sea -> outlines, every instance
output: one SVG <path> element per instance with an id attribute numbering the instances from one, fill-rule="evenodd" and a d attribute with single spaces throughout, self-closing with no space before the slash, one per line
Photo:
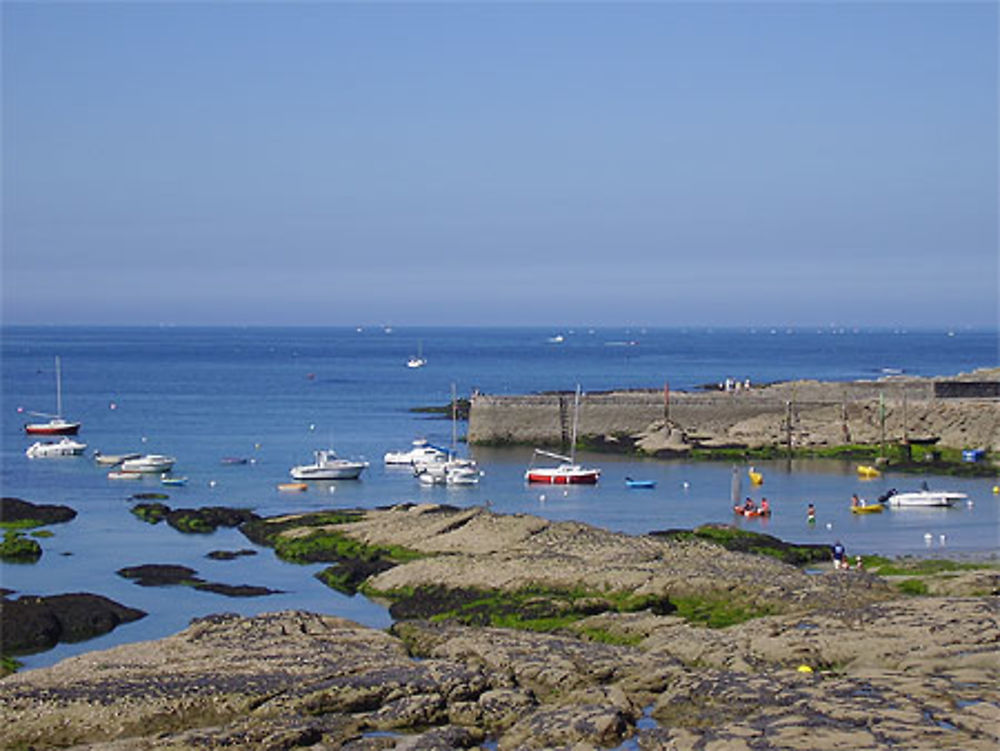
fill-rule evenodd
<path id="1" fill-rule="evenodd" d="M 532 447 L 483 448 L 464 445 L 465 424 L 416 409 L 450 405 L 452 391 L 465 398 L 475 391 L 498 394 L 635 388 L 695 390 L 731 379 L 758 384 L 800 378 L 841 381 L 898 375 L 939 376 L 998 366 L 998 331 L 813 328 L 509 328 L 385 326 L 285 328 L 249 327 L 4 327 L 2 332 L 2 441 L 1 494 L 40 503 L 69 505 L 79 513 L 72 522 L 48 526 L 41 558 L 34 564 L 0 563 L 0 585 L 15 596 L 81 592 L 100 594 L 149 614 L 104 636 L 24 657 L 25 670 L 48 665 L 73 654 L 176 633 L 196 618 L 219 612 L 255 613 L 297 609 L 336 614 L 379 629 L 392 623 L 384 605 L 332 591 L 313 576 L 325 566 L 285 563 L 230 528 L 207 534 L 181 534 L 165 524 L 146 524 L 130 512 L 138 492 L 166 493 L 169 507 L 225 506 L 247 508 L 263 516 L 336 508 L 370 508 L 401 503 L 443 503 L 582 522 L 632 534 L 718 522 L 732 523 L 794 542 L 846 545 L 849 554 L 995 556 L 1000 542 L 1000 495 L 993 493 L 998 480 L 887 474 L 861 481 L 852 462 L 809 460 L 755 462 L 765 484 L 750 488 L 745 466 L 723 461 L 660 460 L 578 453 L 577 460 L 603 469 L 598 485 L 556 488 L 525 485 L 523 474 L 532 457 Z M 384 452 L 404 450 L 418 437 L 448 448 L 456 436 L 458 453 L 476 458 L 485 475 L 476 487 L 424 487 L 407 470 L 384 465 Z M 32 412 L 56 412 L 56 357 L 60 360 L 63 415 L 83 423 L 79 438 L 88 448 L 80 458 L 28 459 L 24 450 L 34 441 L 22 431 Z M 239 598 L 182 587 L 143 587 L 115 573 L 121 568 L 149 563 L 184 564 L 205 581 L 266 586 L 280 593 Z M 967 492 L 970 501 L 950 509 L 903 509 L 868 515 L 850 515 L 849 497 L 876 498 L 890 488 L 915 489 L 922 480 L 934 488 Z M 175 475 L 189 478 L 184 487 L 163 487 L 156 476 L 136 481 L 113 480 L 93 459 L 94 451 L 160 453 L 176 457 Z M 278 491 L 293 465 L 308 463 L 321 447 L 371 462 L 360 480 L 316 483 L 300 494 Z M 774 512 L 769 520 L 734 517 L 731 498 L 734 472 L 742 479 L 741 495 L 767 496 Z M 256 554 L 229 560 L 209 559 L 208 552 L 250 549 Z M 629 489 L 625 477 L 656 481 L 654 489 Z M 419 352 L 427 361 L 422 368 L 407 368 L 407 359 Z M 816 507 L 816 524 L 805 522 L 809 502 Z"/>

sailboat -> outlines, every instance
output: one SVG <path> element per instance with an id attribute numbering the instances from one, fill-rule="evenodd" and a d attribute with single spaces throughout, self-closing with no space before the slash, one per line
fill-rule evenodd
<path id="1" fill-rule="evenodd" d="M 575 448 L 577 435 L 580 394 L 579 384 L 576 390 L 570 457 L 535 448 L 531 464 L 525 474 L 525 480 L 530 483 L 563 484 L 596 484 L 600 475 L 600 469 L 583 467 L 575 462 Z M 534 458 L 540 455 L 559 460 L 560 464 L 554 467 L 534 467 Z"/>
<path id="2" fill-rule="evenodd" d="M 422 341 L 418 341 L 418 351 L 416 355 L 409 358 L 407 362 L 407 368 L 419 368 L 424 366 L 427 362 L 425 358 L 423 358 L 422 351 Z"/>
<path id="3" fill-rule="evenodd" d="M 75 435 L 81 426 L 81 422 L 73 422 L 65 420 L 62 416 L 61 375 L 61 363 L 60 358 L 55 356 L 57 409 L 55 415 L 34 412 L 28 413 L 36 416 L 49 418 L 48 422 L 42 423 L 29 423 L 24 425 L 25 433 L 37 435 Z"/>

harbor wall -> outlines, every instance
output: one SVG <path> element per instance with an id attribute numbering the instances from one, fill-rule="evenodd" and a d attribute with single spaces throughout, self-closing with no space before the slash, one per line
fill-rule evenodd
<path id="1" fill-rule="evenodd" d="M 641 449 L 657 454 L 694 447 L 790 445 L 796 447 L 869 443 L 885 440 L 938 438 L 942 445 L 1000 450 L 1000 399 L 977 396 L 988 391 L 978 387 L 971 398 L 954 397 L 961 389 L 943 389 L 932 379 L 888 379 L 839 383 L 798 381 L 728 391 L 670 392 L 668 400 L 662 390 L 581 393 L 576 431 L 580 442 L 606 442 L 628 437 Z M 521 395 L 474 394 L 470 403 L 468 439 L 471 444 L 534 444 L 542 446 L 568 446 L 573 427 L 575 394 L 571 391 Z"/>

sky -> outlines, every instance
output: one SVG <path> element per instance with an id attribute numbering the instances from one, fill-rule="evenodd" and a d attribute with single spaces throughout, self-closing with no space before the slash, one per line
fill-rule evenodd
<path id="1" fill-rule="evenodd" d="M 4 324 L 543 325 L 803 325 L 996 327 L 998 323 L 998 4 L 994 2 L 444 2 L 131 2 L 4 2 L 2 8 L 2 314 Z"/>

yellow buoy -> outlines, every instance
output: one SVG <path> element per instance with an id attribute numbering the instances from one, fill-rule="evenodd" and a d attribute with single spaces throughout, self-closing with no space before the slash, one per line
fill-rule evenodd
<path id="1" fill-rule="evenodd" d="M 996 494 L 1000 494 L 1000 486 L 994 486 L 993 489 L 993 493 Z"/>
<path id="2" fill-rule="evenodd" d="M 796 671 L 803 673 L 813 673 L 813 669 L 809 666 L 804 664 L 798 667 Z"/>

